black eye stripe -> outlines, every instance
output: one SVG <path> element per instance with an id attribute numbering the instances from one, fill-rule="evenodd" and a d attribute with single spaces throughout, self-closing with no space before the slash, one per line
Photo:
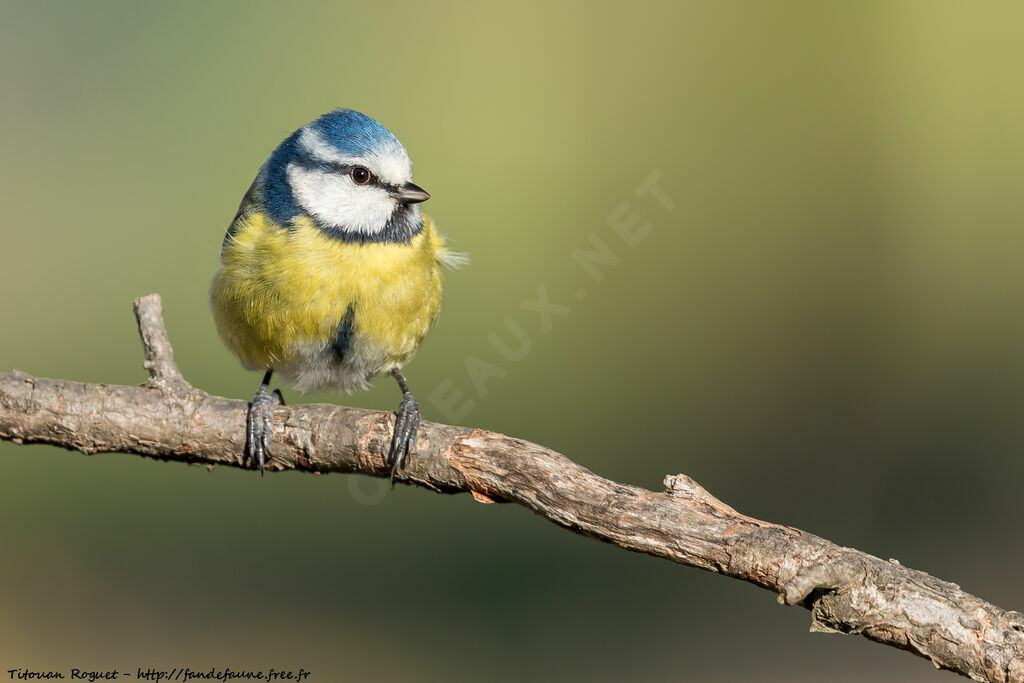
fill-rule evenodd
<path id="1" fill-rule="evenodd" d="M 375 186 L 390 192 L 396 192 L 398 188 L 383 181 L 367 167 L 357 164 L 343 164 L 335 162 L 323 160 L 316 160 L 308 158 L 299 161 L 298 165 L 303 168 L 311 170 L 319 170 L 325 172 L 331 172 L 343 175 L 350 175 L 353 169 L 357 167 L 367 168 L 371 176 L 368 182 L 362 184 L 363 187 Z"/>

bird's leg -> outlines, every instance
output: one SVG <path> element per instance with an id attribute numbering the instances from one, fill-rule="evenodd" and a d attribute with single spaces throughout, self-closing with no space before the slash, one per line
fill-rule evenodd
<path id="1" fill-rule="evenodd" d="M 396 420 L 388 457 L 388 462 L 391 467 L 391 477 L 394 482 L 394 473 L 403 467 L 406 456 L 414 447 L 420 422 L 420 411 L 416 400 L 411 393 L 404 377 L 398 369 L 391 369 L 391 373 L 398 383 L 403 395 L 396 414 Z"/>
<path id="2" fill-rule="evenodd" d="M 270 391 L 269 385 L 273 371 L 267 370 L 257 392 L 248 407 L 245 457 L 258 463 L 262 477 L 264 471 L 265 461 L 271 457 L 270 446 L 270 440 L 273 424 L 273 411 L 279 405 L 284 405 L 283 397 L 279 390 Z"/>

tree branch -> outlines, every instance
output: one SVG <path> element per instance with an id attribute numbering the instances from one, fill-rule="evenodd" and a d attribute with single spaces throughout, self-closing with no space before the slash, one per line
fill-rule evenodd
<path id="1" fill-rule="evenodd" d="M 1024 682 L 1024 614 L 999 608 L 961 590 L 959 586 L 796 529 L 741 515 L 683 474 L 666 476 L 664 493 L 609 481 L 542 446 L 488 431 L 423 422 L 416 449 L 395 479 L 445 493 L 470 492 L 480 502 L 507 501 L 517 503 L 572 531 L 625 548 L 754 583 L 779 594 L 779 603 L 802 605 L 811 611 L 811 630 L 856 634 L 927 657 L 937 666 L 979 680 Z M 87 453 L 116 451 L 185 462 L 244 467 L 246 402 L 211 396 L 189 385 L 178 371 L 164 327 L 159 295 L 149 295 L 134 302 L 150 378 L 145 386 L 110 386 L 36 378 L 23 373 L 0 373 L 0 438 L 19 443 L 44 443 Z M 329 405 L 293 405 L 277 409 L 269 469 L 358 473 L 386 478 L 390 473 L 385 461 L 394 419 L 393 414 Z"/>

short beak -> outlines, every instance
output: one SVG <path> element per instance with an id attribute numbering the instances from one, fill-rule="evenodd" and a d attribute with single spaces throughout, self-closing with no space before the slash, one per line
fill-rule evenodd
<path id="1" fill-rule="evenodd" d="M 430 195 L 420 187 L 408 181 L 395 192 L 395 196 L 400 200 L 405 203 L 411 204 L 423 202 L 429 199 Z"/>

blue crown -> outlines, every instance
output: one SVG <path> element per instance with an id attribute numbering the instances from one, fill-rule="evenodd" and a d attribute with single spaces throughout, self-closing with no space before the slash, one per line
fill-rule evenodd
<path id="1" fill-rule="evenodd" d="M 354 156 L 362 156 L 385 147 L 401 147 L 399 141 L 389 130 L 373 119 L 361 113 L 347 109 L 337 109 L 322 116 L 306 126 L 320 134 L 322 138 L 343 154 Z"/>

